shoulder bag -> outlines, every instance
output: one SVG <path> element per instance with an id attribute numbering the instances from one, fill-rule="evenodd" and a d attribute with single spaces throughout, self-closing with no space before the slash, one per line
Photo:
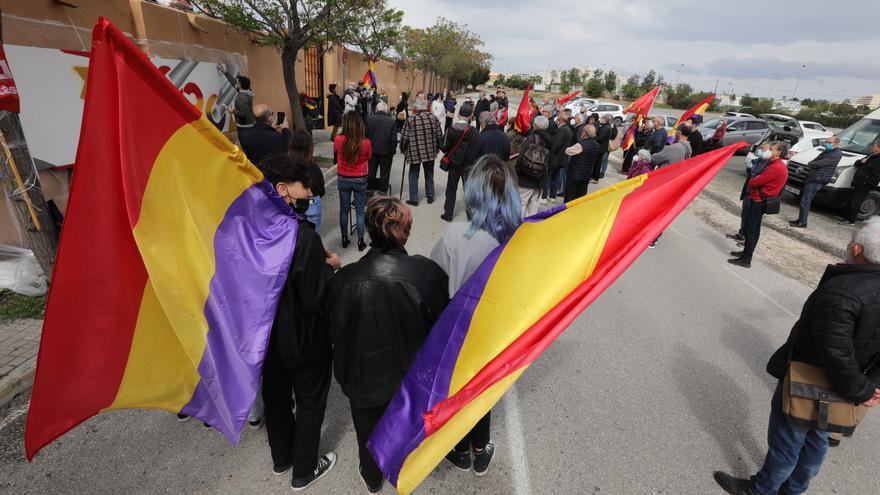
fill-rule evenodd
<path id="1" fill-rule="evenodd" d="M 781 207 L 781 200 L 780 196 L 768 197 L 763 193 L 763 188 L 759 188 L 758 192 L 762 200 L 762 206 L 764 214 L 770 215 L 774 215 L 780 213 Z"/>
<path id="2" fill-rule="evenodd" d="M 470 126 L 467 125 L 451 149 L 441 157 L 440 162 L 440 166 L 441 170 L 448 172 L 450 166 L 452 162 L 450 156 L 456 152 L 464 138 L 468 134 L 470 130 Z"/>
<path id="3" fill-rule="evenodd" d="M 527 148 L 521 152 L 518 160 L 517 167 L 520 170 L 526 175 L 535 179 L 539 179 L 543 177 L 546 171 L 549 158 L 549 151 L 541 142 L 540 136 L 535 135 L 535 139 L 531 142 Z"/>

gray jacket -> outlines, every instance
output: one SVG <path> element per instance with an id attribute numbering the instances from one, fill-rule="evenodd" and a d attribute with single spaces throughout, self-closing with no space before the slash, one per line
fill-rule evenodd
<path id="1" fill-rule="evenodd" d="M 685 160 L 692 156 L 692 149 L 690 143 L 686 140 L 681 140 L 681 141 L 674 143 L 663 148 L 663 150 L 652 155 L 652 162 L 654 165 L 655 169 Z"/>

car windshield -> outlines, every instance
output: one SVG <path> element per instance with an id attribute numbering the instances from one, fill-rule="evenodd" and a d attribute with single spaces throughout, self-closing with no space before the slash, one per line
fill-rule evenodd
<path id="1" fill-rule="evenodd" d="M 838 135 L 840 142 L 839 148 L 844 151 L 866 155 L 870 154 L 871 144 L 880 138 L 880 120 L 874 119 L 862 119 L 842 132 Z"/>
<path id="2" fill-rule="evenodd" d="M 717 129 L 721 123 L 721 119 L 716 118 L 707 121 L 703 123 L 700 127 L 706 128 L 709 129 Z"/>

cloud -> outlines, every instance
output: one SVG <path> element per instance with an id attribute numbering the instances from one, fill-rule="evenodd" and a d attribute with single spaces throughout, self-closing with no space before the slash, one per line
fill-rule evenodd
<path id="1" fill-rule="evenodd" d="M 863 64 L 839 62 L 830 63 L 824 62 L 802 62 L 786 60 L 770 57 L 761 57 L 739 58 L 725 57 L 706 63 L 707 72 L 719 76 L 740 79 L 768 79 L 779 80 L 795 77 L 805 80 L 818 80 L 824 77 L 849 78 L 868 80 L 880 80 L 880 65 Z"/>

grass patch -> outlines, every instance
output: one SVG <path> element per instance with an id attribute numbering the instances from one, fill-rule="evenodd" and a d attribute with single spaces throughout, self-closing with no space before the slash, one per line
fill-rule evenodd
<path id="1" fill-rule="evenodd" d="M 46 302 L 46 296 L 36 297 L 37 298 L 21 295 L 5 289 L 0 292 L 0 322 L 8 322 L 27 318 L 40 319 L 44 317 Z"/>

